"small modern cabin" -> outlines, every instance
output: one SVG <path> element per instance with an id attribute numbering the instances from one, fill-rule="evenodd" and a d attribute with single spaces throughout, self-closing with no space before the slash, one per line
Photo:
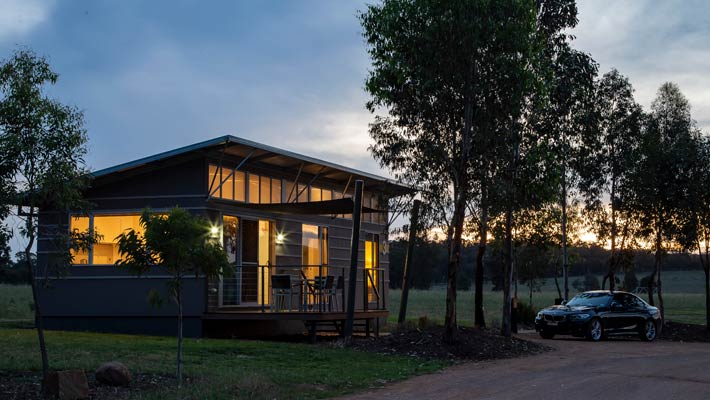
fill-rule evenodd
<path id="1" fill-rule="evenodd" d="M 40 237 L 38 243 L 38 278 L 49 284 L 39 286 L 45 326 L 49 329 L 158 334 L 174 334 L 176 307 L 168 302 L 157 308 L 149 303 L 148 295 L 151 290 L 166 291 L 167 275 L 158 268 L 139 278 L 113 265 L 120 258 L 115 237 L 130 227 L 140 232 L 139 215 L 147 207 L 156 212 L 165 212 L 177 206 L 208 218 L 212 225 L 210 235 L 222 242 L 235 271 L 234 275 L 209 280 L 204 277 L 187 277 L 184 288 L 184 333 L 189 336 L 259 335 L 303 331 L 305 325 L 313 335 L 317 326 L 328 324 L 339 330 L 345 317 L 350 263 L 354 185 L 357 180 L 364 181 L 364 189 L 356 290 L 356 320 L 368 330 L 376 329 L 388 313 L 387 294 L 389 284 L 388 263 L 387 199 L 411 192 L 408 188 L 381 177 L 328 162 L 232 136 L 225 136 L 91 173 L 92 182 L 84 197 L 93 204 L 90 213 L 61 213 L 43 209 L 40 217 Z M 87 251 L 73 254 L 74 264 L 65 276 L 55 276 L 48 267 L 55 252 L 51 234 L 41 235 L 55 229 L 98 232 L 103 238 Z"/>

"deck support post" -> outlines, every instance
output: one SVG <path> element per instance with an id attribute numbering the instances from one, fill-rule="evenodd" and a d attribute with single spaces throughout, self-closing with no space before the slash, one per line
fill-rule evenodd
<path id="1" fill-rule="evenodd" d="M 347 313 L 343 335 L 346 345 L 351 342 L 353 330 L 355 305 L 355 299 L 357 279 L 357 272 L 360 238 L 362 203 L 363 191 L 364 183 L 362 179 L 355 182 L 354 205 L 352 220 L 351 251 L 351 259 L 349 275 L 347 299 Z M 365 286 L 368 283 L 363 280 Z"/>
<path id="2" fill-rule="evenodd" d="M 421 200 L 414 200 L 410 221 L 408 243 L 408 244 L 403 273 L 402 284 L 402 289 L 399 314 L 398 319 L 398 325 L 401 326 L 406 321 L 406 313 L 408 301 L 408 297 L 410 282 L 411 281 L 410 276 L 412 268 L 413 254 L 415 245 Z"/>

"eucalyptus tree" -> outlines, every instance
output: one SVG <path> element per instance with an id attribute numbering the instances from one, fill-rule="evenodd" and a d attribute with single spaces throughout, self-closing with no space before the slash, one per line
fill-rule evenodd
<path id="1" fill-rule="evenodd" d="M 374 143 L 371 147 L 372 154 L 399 179 L 411 179 L 423 186 L 422 199 L 426 209 L 433 203 L 442 204 L 452 212 L 446 214 L 449 249 L 445 327 L 444 341 L 454 342 L 456 326 L 456 279 L 460 264 L 466 206 L 471 196 L 472 146 L 479 120 L 484 119 L 482 94 L 494 91 L 499 102 L 516 110 L 521 110 L 522 97 L 499 89 L 506 85 L 516 88 L 527 81 L 530 48 L 535 26 L 535 5 L 533 1 L 499 2 L 484 0 L 459 0 L 447 2 L 433 2 L 421 0 L 389 0 L 377 5 L 371 5 L 359 16 L 372 62 L 372 69 L 366 81 L 366 89 L 372 97 L 367 106 L 371 112 L 384 111 L 386 115 L 377 116 L 369 129 Z M 517 120 L 508 107 L 503 107 L 506 121 Z"/>
<path id="2" fill-rule="evenodd" d="M 560 31 L 554 40 L 548 40 L 546 47 L 546 60 L 549 72 L 545 102 L 540 112 L 533 115 L 531 119 L 536 128 L 545 132 L 551 142 L 556 159 L 556 167 L 559 171 L 559 200 L 561 212 L 561 240 L 564 299 L 569 297 L 567 243 L 567 211 L 569 199 L 576 188 L 578 174 L 575 168 L 579 155 L 585 154 L 587 150 L 582 146 L 585 142 L 585 136 L 594 135 L 594 114 L 592 110 L 595 99 L 594 81 L 598 70 L 598 65 L 590 56 L 572 48 L 570 42 L 573 37 Z"/>
<path id="3" fill-rule="evenodd" d="M 682 239 L 681 219 L 682 205 L 687 198 L 692 176 L 692 158 L 687 156 L 692 151 L 694 142 L 699 134 L 691 117 L 689 102 L 675 83 L 665 83 L 659 88 L 657 96 L 652 103 L 650 113 L 646 119 L 639 146 L 639 156 L 635 166 L 632 179 L 633 191 L 633 205 L 641 226 L 638 235 L 650 245 L 654 253 L 654 268 L 649 280 L 649 303 L 654 304 L 653 288 L 657 289 L 658 303 L 663 318 L 664 310 L 662 287 L 662 261 L 667 252 Z"/>
<path id="4" fill-rule="evenodd" d="M 681 241 L 683 248 L 692 252 L 697 252 L 704 273 L 706 320 L 706 329 L 710 334 L 710 192 L 708 188 L 710 184 L 710 139 L 706 136 L 699 136 L 693 142 L 693 148 L 686 156 L 691 160 L 690 181 L 687 198 L 684 204 L 681 219 L 683 226 Z"/>
<path id="5" fill-rule="evenodd" d="M 58 76 L 50 67 L 46 59 L 35 54 L 29 50 L 19 50 L 0 65 L 0 153 L 2 176 L 2 204 L 17 207 L 19 217 L 22 221 L 20 232 L 27 240 L 24 252 L 33 299 L 35 321 L 41 353 L 43 376 L 47 376 L 49 366 L 42 322 L 42 308 L 38 298 L 36 282 L 36 270 L 31 262 L 32 250 L 38 235 L 38 215 L 43 209 L 61 212 L 86 209 L 87 203 L 82 200 L 82 192 L 88 182 L 84 159 L 86 152 L 87 135 L 83 127 L 83 114 L 75 108 L 65 105 L 46 96 L 44 92 L 47 85 L 57 83 Z M 68 227 L 60 223 L 56 231 L 43 233 L 57 238 L 62 247 L 54 248 L 54 256 L 47 262 L 57 267 L 65 267 L 71 260 L 70 248 L 85 247 L 90 243 L 85 241 L 80 243 L 68 234 Z M 81 239 L 92 236 L 82 234 Z"/>
<path id="6" fill-rule="evenodd" d="M 192 276 L 196 279 L 201 276 L 209 279 L 231 274 L 231 268 L 224 250 L 219 242 L 210 237 L 210 224 L 206 219 L 192 215 L 187 211 L 176 207 L 167 214 L 153 213 L 148 209 L 144 210 L 140 218 L 141 233 L 131 228 L 117 237 L 120 259 L 116 261 L 116 265 L 140 276 L 153 268 L 163 268 L 170 277 L 167 282 L 168 298 L 174 302 L 177 307 L 177 379 L 179 388 L 182 382 L 183 305 L 185 300 L 183 290 L 183 279 Z M 157 290 L 152 290 L 150 300 L 157 304 L 162 304 L 162 299 Z"/>
<path id="7" fill-rule="evenodd" d="M 589 226 L 600 243 L 609 243 L 611 248 L 608 270 L 601 287 L 609 280 L 610 290 L 614 290 L 616 272 L 624 259 L 623 255 L 633 246 L 635 235 L 635 227 L 634 210 L 631 204 L 632 189 L 630 181 L 638 153 L 643 115 L 641 107 L 634 99 L 634 90 L 628 79 L 613 69 L 597 81 L 595 114 L 598 128 L 597 134 L 585 136 L 577 167 L 581 177 L 579 186 L 585 201 L 585 210 L 589 218 Z"/>

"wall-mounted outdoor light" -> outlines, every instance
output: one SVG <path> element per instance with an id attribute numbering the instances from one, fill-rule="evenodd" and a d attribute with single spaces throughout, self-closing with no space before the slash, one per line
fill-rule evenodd
<path id="1" fill-rule="evenodd" d="M 218 238 L 220 230 L 218 226 L 211 226 L 210 231 L 210 236 L 213 238 Z"/>
<path id="2" fill-rule="evenodd" d="M 278 233 L 276 236 L 275 243 L 278 244 L 284 244 L 285 240 L 285 235 L 282 233 Z"/>

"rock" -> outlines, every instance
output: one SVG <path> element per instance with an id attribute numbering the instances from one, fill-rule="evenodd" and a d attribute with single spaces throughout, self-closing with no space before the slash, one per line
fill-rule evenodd
<path id="1" fill-rule="evenodd" d="M 87 378 L 83 370 L 68 370 L 66 371 L 54 371 L 49 373 L 45 386 L 49 394 L 56 396 L 61 400 L 77 400 L 89 398 L 89 390 Z"/>
<path id="2" fill-rule="evenodd" d="M 113 361 L 102 364 L 95 372 L 95 377 L 98 382 L 112 386 L 127 386 L 132 380 L 132 375 L 129 369 L 123 364 L 119 362 Z"/>

